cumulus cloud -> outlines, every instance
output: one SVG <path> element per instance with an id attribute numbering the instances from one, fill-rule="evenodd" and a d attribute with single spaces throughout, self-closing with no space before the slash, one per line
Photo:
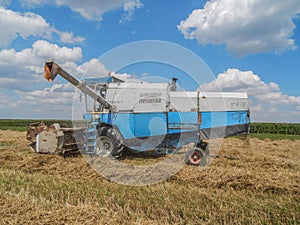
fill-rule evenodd
<path id="1" fill-rule="evenodd" d="M 299 115 L 300 101 L 300 96 L 290 96 L 281 92 L 279 85 L 273 82 L 267 83 L 261 80 L 259 76 L 251 71 L 241 71 L 237 69 L 229 69 L 223 73 L 220 73 L 215 80 L 209 83 L 202 84 L 200 87 L 200 90 L 209 91 L 217 91 L 221 90 L 227 92 L 233 91 L 234 92 L 247 92 L 249 96 L 250 100 L 250 109 L 252 113 L 252 118 L 256 121 L 285 122 L 289 121 L 300 122 L 300 117 L 295 115 Z M 296 111 L 299 114 L 295 114 Z"/>
<path id="2" fill-rule="evenodd" d="M 123 8 L 125 12 L 125 13 L 120 21 L 121 23 L 123 22 L 130 21 L 132 18 L 133 12 L 134 14 L 135 9 L 141 8 L 143 6 L 141 2 L 138 0 L 125 0 L 123 4 Z"/>
<path id="3" fill-rule="evenodd" d="M 112 71 L 111 71 L 104 66 L 98 59 L 94 58 L 80 65 L 76 65 L 76 64 L 71 62 L 64 64 L 64 69 L 75 75 L 78 77 L 87 78 L 98 77 L 102 77 L 113 76 L 126 82 L 141 82 L 134 75 L 126 73 L 120 73 Z"/>
<path id="4" fill-rule="evenodd" d="M 117 78 L 126 82 L 141 82 L 141 80 L 137 79 L 134 75 L 126 73 L 118 73 L 112 72 L 111 75 Z M 144 80 L 143 82 L 145 82 Z"/>
<path id="5" fill-rule="evenodd" d="M 0 59 L 1 71 L 4 67 L 8 66 L 10 70 L 14 70 L 18 69 L 23 66 L 30 65 L 39 65 L 40 62 L 50 58 L 53 58 L 62 62 L 73 61 L 80 61 L 82 58 L 82 51 L 80 47 L 69 48 L 65 47 L 61 47 L 56 44 L 52 44 L 44 40 L 39 40 L 33 43 L 32 48 L 27 48 L 22 50 L 18 52 L 13 49 L 5 49 L 0 51 Z"/>
<path id="6" fill-rule="evenodd" d="M 74 95 L 74 88 L 70 83 L 63 84 L 54 84 L 50 87 L 35 90 L 30 92 L 17 90 L 15 92 L 19 97 L 16 103 L 17 107 L 8 107 L 8 112 L 15 109 L 14 118 L 23 118 L 46 119 L 57 118 L 70 119 L 72 114 L 72 102 Z M 5 117 L 9 117 L 12 115 L 5 112 L 2 112 Z M 20 112 L 19 109 L 23 109 Z"/>
<path id="7" fill-rule="evenodd" d="M 81 76 L 90 77 L 104 77 L 108 75 L 109 71 L 110 70 L 106 69 L 104 65 L 97 59 L 94 58 L 89 61 L 84 63 L 81 65 L 77 67 L 77 73 L 81 75 Z"/>
<path id="8" fill-rule="evenodd" d="M 234 90 L 238 92 L 246 90 L 249 94 L 263 94 L 273 92 L 278 92 L 279 90 L 278 85 L 272 82 L 267 84 L 261 80 L 259 76 L 253 73 L 253 71 L 241 71 L 238 69 L 232 68 L 218 75 L 217 79 L 209 83 L 204 83 L 206 84 L 201 85 L 201 89 L 208 91 L 217 91 L 219 86 L 223 91 L 232 91 Z"/>
<path id="9" fill-rule="evenodd" d="M 135 10 L 142 7 L 142 3 L 138 0 L 103 0 L 99 1 L 91 0 L 82 1 L 78 0 L 45 0 L 41 1 L 33 0 L 22 0 L 23 4 L 31 7 L 47 3 L 52 4 L 54 3 L 58 6 L 66 6 L 75 12 L 79 13 L 82 17 L 88 20 L 96 20 L 101 21 L 104 13 L 108 11 L 115 10 L 122 7 L 125 13 L 124 16 L 124 20 L 130 19 L 132 15 Z"/>
<path id="10" fill-rule="evenodd" d="M 71 32 L 62 32 L 57 30 L 48 23 L 44 18 L 37 14 L 29 12 L 22 13 L 14 11 L 0 7 L 0 27 L 6 28 L 2 29 L 0 35 L 0 47 L 7 46 L 20 36 L 21 38 L 25 39 L 31 36 L 42 37 L 48 39 L 52 39 L 53 32 L 60 36 L 60 40 L 66 43 L 75 43 L 84 41 L 84 38 L 79 36 L 77 37 Z"/>
<path id="11" fill-rule="evenodd" d="M 58 33 L 60 37 L 60 41 L 64 43 L 68 43 L 70 44 L 82 42 L 86 39 L 85 38 L 81 36 L 74 36 L 73 32 L 56 32 Z"/>
<path id="12" fill-rule="evenodd" d="M 65 63 L 63 62 L 72 61 L 80 61 L 82 58 L 82 51 L 80 47 L 69 48 L 65 47 L 60 47 L 56 44 L 52 44 L 46 41 L 40 40 L 35 42 L 32 46 L 32 51 L 35 56 L 41 58 L 45 59 L 50 57 L 56 60 Z"/>
<path id="13" fill-rule="evenodd" d="M 196 39 L 198 43 L 204 45 L 209 43 L 217 45 L 226 44 L 229 51 L 237 55 L 242 55 L 272 51 L 281 52 L 287 49 L 292 49 L 296 48 L 295 41 L 291 38 L 295 27 L 293 19 L 300 11 L 300 0 L 281 1 L 277 0 L 256 0 L 248 1 L 244 0 L 240 1 L 232 0 L 210 0 L 205 5 L 203 9 L 197 9 L 192 12 L 186 20 L 181 21 L 178 27 L 186 39 Z"/>
<path id="14" fill-rule="evenodd" d="M 0 8 L 0 27 L 4 27 L 6 28 L 1 30 L 0 39 L 0 46 L 5 46 L 9 44 L 20 35 L 24 40 L 31 35 L 38 36 L 46 38 L 50 38 L 53 30 L 50 26 L 45 20 L 45 19 L 38 15 L 33 13 L 23 13 L 15 12 L 11 10 Z"/>
<path id="15" fill-rule="evenodd" d="M 32 48 L 27 48 L 22 50 L 18 52 L 13 49 L 5 49 L 0 51 L 0 88 L 28 91 L 28 90 L 32 90 L 32 87 L 42 82 L 41 75 L 43 71 L 43 65 L 46 60 L 50 59 L 54 59 L 62 63 L 78 61 L 82 60 L 82 52 L 81 48 L 77 47 L 71 48 L 63 47 L 59 47 L 58 45 L 49 43 L 49 42 L 42 40 L 37 40 L 32 46 Z"/>
<path id="16" fill-rule="evenodd" d="M 54 107 L 57 105 L 67 105 L 71 106 L 73 96 L 74 88 L 71 84 L 67 83 L 68 84 L 55 84 L 52 86 L 48 88 L 41 89 L 32 91 L 33 92 L 28 93 L 21 91 L 17 91 L 17 92 L 20 96 L 20 98 L 19 103 L 22 104 L 26 103 L 27 104 L 39 106 L 39 107 L 52 105 L 50 106 Z"/>

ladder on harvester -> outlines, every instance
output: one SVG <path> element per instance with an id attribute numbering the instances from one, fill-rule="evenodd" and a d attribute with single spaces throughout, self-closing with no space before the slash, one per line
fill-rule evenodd
<path id="1" fill-rule="evenodd" d="M 97 131 L 97 127 L 96 129 L 97 122 L 92 122 L 94 121 L 87 123 L 86 134 L 86 153 L 89 154 L 95 154 L 96 152 L 96 145 Z"/>

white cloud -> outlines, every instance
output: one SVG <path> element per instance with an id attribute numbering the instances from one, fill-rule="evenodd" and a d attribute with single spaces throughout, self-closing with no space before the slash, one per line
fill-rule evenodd
<path id="1" fill-rule="evenodd" d="M 84 18 L 88 20 L 96 20 L 101 21 L 104 13 L 108 11 L 115 10 L 122 7 L 125 13 L 124 15 L 124 19 L 130 19 L 132 15 L 135 10 L 142 7 L 142 3 L 138 0 L 100 0 L 102 1 L 88 0 L 84 1 L 78 0 L 45 0 L 41 1 L 33 0 L 22 0 L 23 5 L 26 5 L 31 7 L 47 3 L 51 4 L 55 4 L 58 6 L 65 6 L 70 7 L 73 11 L 78 13 Z"/>
<path id="2" fill-rule="evenodd" d="M 36 14 L 32 13 L 22 13 L 16 12 L 2 8 L 0 8 L 0 26 L 6 29 L 1 29 L 0 40 L 0 46 L 6 46 L 12 42 L 12 40 L 17 39 L 18 35 L 25 39 L 31 35 L 36 36 L 47 38 L 51 38 L 51 34 L 53 30 L 47 22 L 40 16 Z"/>
<path id="3" fill-rule="evenodd" d="M 82 58 L 82 52 L 81 48 L 77 47 L 71 48 L 63 47 L 59 47 L 58 45 L 49 43 L 49 42 L 43 40 L 39 40 L 34 43 L 31 48 L 23 49 L 22 51 L 18 52 L 13 49 L 3 50 L 0 51 L 0 88 L 3 88 L 17 90 L 32 90 L 33 86 L 42 83 L 43 80 L 41 79 L 43 71 L 43 65 L 45 61 L 52 58 L 62 63 L 66 63 L 72 61 L 80 61 Z"/>
<path id="4" fill-rule="evenodd" d="M 271 108 L 267 110 L 269 111 L 267 112 L 272 113 L 277 113 L 278 112 L 276 108 L 274 107 Z"/>
<path id="5" fill-rule="evenodd" d="M 48 0 L 20 0 L 20 1 L 23 6 L 34 7 L 37 5 L 42 5 L 47 3 L 51 1 Z"/>
<path id="6" fill-rule="evenodd" d="M 44 108 L 49 106 L 54 107 L 58 105 L 66 105 L 71 106 L 74 93 L 74 88 L 71 84 L 67 83 L 68 84 L 55 84 L 49 88 L 47 88 L 36 90 L 33 91 L 28 93 L 28 92 L 17 91 L 17 92 L 20 96 L 20 100 L 17 102 L 20 104 L 25 104 L 33 106 L 38 106 Z"/>
<path id="7" fill-rule="evenodd" d="M 262 105 L 262 104 L 257 104 L 259 105 L 253 106 L 251 108 L 251 112 L 260 112 L 265 109 L 264 108 Z"/>
<path id="8" fill-rule="evenodd" d="M 233 91 L 231 90 L 239 91 L 243 91 L 248 90 L 246 91 L 250 94 L 263 94 L 275 91 L 278 92 L 279 88 L 277 84 L 271 82 L 271 83 L 267 84 L 261 80 L 259 76 L 255 74 L 251 71 L 242 71 L 232 68 L 234 69 L 229 69 L 225 72 L 218 75 L 217 79 L 208 84 L 206 83 L 200 86 L 205 91 L 210 91 L 214 90 L 214 91 L 218 90 L 218 85 L 224 91 Z"/>
<path id="9" fill-rule="evenodd" d="M 9 104 L 9 100 L 6 95 L 5 95 L 0 92 L 0 107 L 1 109 L 5 107 L 6 107 L 7 104 Z"/>
<path id="10" fill-rule="evenodd" d="M 147 82 L 145 81 L 144 81 L 137 79 L 134 75 L 126 73 L 116 73 L 112 72 L 111 75 L 119 79 L 124 81 L 125 82 L 133 82 L 131 83 L 138 82 Z"/>
<path id="11" fill-rule="evenodd" d="M 270 51 L 281 52 L 287 49 L 296 49 L 295 42 L 292 37 L 295 26 L 292 20 L 300 11 L 300 0 L 294 0 L 285 1 L 275 0 L 238 0 L 210 0 L 205 5 L 203 9 L 197 9 L 192 12 L 186 20 L 181 21 L 178 27 L 186 39 L 196 39 L 198 43 L 204 45 L 209 43 L 217 45 L 226 44 L 229 51 L 237 55 L 244 55 L 254 53 L 266 52 Z"/>
<path id="12" fill-rule="evenodd" d="M 7 66 L 9 70 L 13 70 L 13 71 L 17 70 L 21 67 L 28 66 L 40 65 L 40 63 L 50 58 L 53 58 L 64 63 L 68 61 L 80 61 L 82 58 L 82 51 L 80 47 L 69 48 L 65 47 L 60 47 L 56 44 L 52 44 L 43 40 L 39 40 L 32 44 L 32 48 L 27 48 L 17 53 L 14 49 L 5 49 L 0 51 L 0 56 L 1 74 L 3 74 L 3 68 Z"/>
<path id="13" fill-rule="evenodd" d="M 40 40 L 41 41 L 37 41 L 32 45 L 33 49 L 32 50 L 34 55 L 41 58 L 46 59 L 50 57 L 58 61 L 63 63 L 69 61 L 80 61 L 82 58 L 82 51 L 80 47 L 69 48 L 65 47 L 60 47 L 56 44 L 51 44 L 46 41 Z"/>
<path id="14" fill-rule="evenodd" d="M 82 64 L 83 65 L 78 66 L 77 70 L 77 74 L 80 74 L 81 76 L 90 77 L 103 77 L 107 76 L 109 72 L 102 63 L 98 60 L 94 58 L 89 61 Z"/>
<path id="15" fill-rule="evenodd" d="M 281 92 L 278 84 L 272 82 L 268 83 L 263 82 L 258 75 L 255 74 L 251 71 L 241 71 L 237 69 L 229 69 L 223 73 L 219 74 L 215 80 L 209 83 L 206 83 L 200 86 L 200 89 L 206 91 L 217 91 L 221 89 L 223 91 L 243 92 L 247 92 L 249 96 L 250 100 L 250 109 L 252 117 L 254 121 L 287 122 L 300 122 L 299 112 L 300 106 L 300 96 L 290 96 Z"/>
<path id="16" fill-rule="evenodd" d="M 60 40 L 66 43 L 75 43 L 84 41 L 84 37 L 75 37 L 72 32 L 62 32 L 57 30 L 48 23 L 44 18 L 37 14 L 29 12 L 22 13 L 14 11 L 0 7 L 0 26 L 6 29 L 1 29 L 0 38 L 0 46 L 7 46 L 20 36 L 21 38 L 25 39 L 31 36 L 42 37 L 48 39 L 52 39 L 52 34 L 55 33 L 60 36 Z"/>
<path id="17" fill-rule="evenodd" d="M 60 37 L 60 41 L 62 41 L 64 43 L 71 43 L 69 44 L 82 42 L 86 39 L 83 37 L 79 36 L 75 37 L 73 33 L 74 32 L 58 32 L 58 33 Z"/>
<path id="18" fill-rule="evenodd" d="M 53 84 L 53 86 L 28 92 L 29 91 L 22 91 L 16 90 L 15 92 L 19 97 L 14 106 L 9 106 L 2 112 L 0 112 L 0 116 L 3 118 L 21 118 L 44 119 L 58 118 L 63 119 L 70 119 L 72 114 L 72 107 L 74 92 L 74 87 L 68 83 L 66 84 Z"/>
<path id="19" fill-rule="evenodd" d="M 125 12 L 125 13 L 120 21 L 121 23 L 123 22 L 130 21 L 132 18 L 133 12 L 134 14 L 135 9 L 141 8 L 144 5 L 138 0 L 125 0 L 123 4 L 123 8 Z"/>
<path id="20" fill-rule="evenodd" d="M 114 76 L 126 82 L 141 82 L 136 77 L 130 74 L 126 73 L 117 73 L 113 71 L 109 71 L 98 59 L 94 58 L 89 61 L 85 62 L 81 65 L 78 66 L 74 63 L 70 63 L 64 64 L 64 68 L 69 71 L 73 74 L 79 77 L 87 78 L 92 77 L 105 77 L 109 75 Z"/>

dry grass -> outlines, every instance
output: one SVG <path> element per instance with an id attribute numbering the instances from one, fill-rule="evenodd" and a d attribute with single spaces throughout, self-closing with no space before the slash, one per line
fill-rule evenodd
<path id="1" fill-rule="evenodd" d="M 280 140 L 276 141 L 251 139 L 250 143 L 234 138 L 225 139 L 218 156 L 206 170 L 200 171 L 198 167 L 185 166 L 175 175 L 164 182 L 149 186 L 139 187 L 119 185 L 103 178 L 90 168 L 86 161 L 81 157 L 74 157 L 64 158 L 59 156 L 43 155 L 33 153 L 28 149 L 24 132 L 8 131 L 0 131 L 0 224 L 7 224 L 300 224 L 300 141 Z M 135 158 L 128 158 L 125 162 L 134 162 Z M 138 163 L 142 162 L 139 157 Z"/>

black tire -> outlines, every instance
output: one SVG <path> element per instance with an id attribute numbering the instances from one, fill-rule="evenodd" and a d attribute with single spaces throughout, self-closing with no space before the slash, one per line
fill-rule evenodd
<path id="1" fill-rule="evenodd" d="M 121 141 L 117 138 L 117 134 L 119 134 L 111 127 L 100 127 L 102 128 L 98 129 L 98 137 L 96 141 L 97 145 L 97 150 L 96 154 L 102 156 L 109 156 L 109 155 L 117 158 L 118 157 L 120 156 L 123 149 L 123 146 Z"/>
<path id="2" fill-rule="evenodd" d="M 210 154 L 208 143 L 201 141 L 200 142 L 196 144 L 196 147 L 200 148 L 205 152 L 206 156 L 209 156 Z"/>
<path id="3" fill-rule="evenodd" d="M 193 147 L 186 152 L 185 157 L 185 163 L 189 165 L 200 166 L 205 166 L 206 162 L 206 156 L 205 152 L 201 149 L 196 147 Z"/>

